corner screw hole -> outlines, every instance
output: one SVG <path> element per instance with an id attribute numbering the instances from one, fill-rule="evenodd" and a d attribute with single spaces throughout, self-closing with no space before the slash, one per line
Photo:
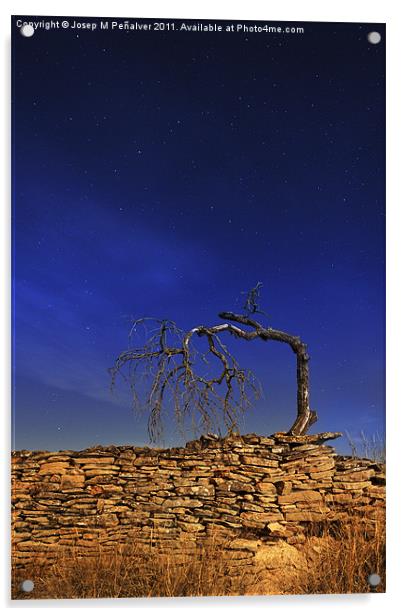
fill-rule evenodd
<path id="1" fill-rule="evenodd" d="M 381 39 L 381 35 L 380 33 L 376 31 L 371 31 L 373 32 L 368 33 L 367 38 L 369 42 L 370 43 L 374 45 L 380 43 Z"/>
<path id="2" fill-rule="evenodd" d="M 21 35 L 25 37 L 32 37 L 35 31 L 32 25 L 28 24 L 24 24 L 20 29 Z"/>
<path id="3" fill-rule="evenodd" d="M 370 591 L 375 593 L 378 586 L 381 582 L 381 578 L 378 574 L 374 573 L 373 573 L 368 576 L 368 582 L 370 587 Z"/>
<path id="4" fill-rule="evenodd" d="M 34 587 L 34 582 L 31 580 L 24 580 L 21 584 L 21 590 L 24 592 L 28 592 L 26 593 L 32 592 L 32 591 Z"/>

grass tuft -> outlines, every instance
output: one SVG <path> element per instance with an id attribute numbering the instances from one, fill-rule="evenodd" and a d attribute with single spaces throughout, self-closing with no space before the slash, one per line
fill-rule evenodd
<path id="1" fill-rule="evenodd" d="M 12 594 L 13 599 L 46 598 L 91 598 L 217 596 L 277 593 L 282 572 L 279 568 L 274 591 L 269 576 L 264 582 L 264 572 L 255 573 L 252 564 L 237 570 L 239 575 L 233 575 L 233 564 L 224 545 L 214 540 L 190 551 L 188 541 L 183 543 L 183 550 L 165 555 L 155 548 L 147 547 L 120 545 L 116 547 L 99 544 L 95 556 L 83 556 L 76 552 L 59 552 L 57 559 L 52 565 L 33 558 L 29 565 L 13 571 Z M 376 592 L 385 592 L 385 523 L 381 518 L 374 523 L 355 517 L 345 522 L 311 528 L 306 543 L 299 548 L 306 559 L 306 570 L 291 568 L 286 571 L 286 594 L 369 593 L 368 576 L 372 573 L 379 574 L 382 581 Z M 21 581 L 31 579 L 36 584 L 31 594 L 21 591 Z"/>

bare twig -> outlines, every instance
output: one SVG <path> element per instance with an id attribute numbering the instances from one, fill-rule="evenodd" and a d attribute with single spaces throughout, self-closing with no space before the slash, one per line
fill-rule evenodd
<path id="1" fill-rule="evenodd" d="M 199 420 L 201 430 L 207 431 L 218 427 L 222 417 L 229 434 L 236 430 L 239 417 L 251 404 L 251 399 L 260 397 L 261 388 L 251 371 L 242 368 L 222 340 L 222 336 L 228 333 L 236 338 L 250 341 L 258 338 L 264 341 L 274 340 L 289 345 L 297 357 L 297 417 L 288 433 L 294 435 L 303 435 L 317 419 L 317 415 L 309 406 L 309 358 L 306 345 L 296 336 L 262 325 L 250 316 L 260 312 L 258 304 L 261 282 L 248 293 L 244 308 L 246 313 L 241 315 L 230 312 L 222 312 L 218 316 L 226 322 L 211 326 L 198 325 L 186 333 L 178 328 L 175 322 L 146 317 L 134 320 L 129 335 L 129 349 L 120 354 L 111 370 L 111 385 L 113 389 L 119 374 L 131 387 L 133 404 L 136 409 L 141 408 L 143 384 L 147 387 L 145 406 L 149 413 L 148 432 L 152 441 L 158 441 L 162 435 L 163 415 L 169 408 L 173 410 L 178 425 L 183 427 L 185 419 Z M 132 343 L 139 329 L 146 333 L 146 342 L 138 348 L 133 348 Z M 205 338 L 208 349 L 200 351 L 195 343 L 196 338 Z"/>
<path id="2" fill-rule="evenodd" d="M 142 376 L 148 377 L 149 387 L 144 404 L 150 411 L 148 423 L 149 436 L 153 442 L 158 441 L 162 433 L 162 412 L 170 405 L 173 409 L 177 422 L 182 425 L 186 418 L 195 413 L 201 418 L 201 428 L 207 431 L 217 427 L 223 412 L 223 420 L 229 432 L 237 428 L 238 417 L 250 406 L 252 396 L 258 398 L 260 393 L 259 385 L 250 371 L 242 369 L 219 337 L 220 332 L 228 331 L 234 335 L 249 338 L 248 334 L 230 323 L 211 327 L 197 326 L 185 334 L 171 321 L 154 319 L 150 337 L 140 349 L 130 348 L 119 355 L 113 368 L 110 370 L 113 388 L 119 375 L 130 385 L 133 398 L 133 404 L 136 409 L 141 409 L 141 381 L 137 376 L 142 366 Z M 195 335 L 206 338 L 208 345 L 207 351 L 202 353 L 196 349 L 193 340 Z M 138 326 L 144 323 L 146 319 L 139 319 L 134 322 L 130 332 L 130 341 Z M 200 372 L 200 362 L 207 366 L 207 370 Z M 209 370 L 213 370 L 213 375 L 205 374 Z M 213 357 L 216 361 L 211 366 Z"/>

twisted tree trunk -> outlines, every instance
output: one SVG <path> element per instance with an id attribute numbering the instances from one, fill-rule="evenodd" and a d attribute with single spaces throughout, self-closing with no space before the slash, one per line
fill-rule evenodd
<path id="1" fill-rule="evenodd" d="M 239 328 L 233 328 L 232 333 L 240 337 L 250 340 L 258 337 L 265 341 L 272 340 L 285 343 L 289 345 L 297 357 L 297 416 L 288 433 L 291 435 L 298 436 L 306 434 L 311 425 L 317 421 L 317 413 L 309 408 L 309 356 L 307 352 L 307 346 L 301 341 L 299 337 L 293 336 L 282 331 L 264 327 L 260 324 L 247 316 L 235 314 L 231 312 L 222 312 L 218 316 L 223 319 L 249 326 L 255 331 L 245 332 Z"/>

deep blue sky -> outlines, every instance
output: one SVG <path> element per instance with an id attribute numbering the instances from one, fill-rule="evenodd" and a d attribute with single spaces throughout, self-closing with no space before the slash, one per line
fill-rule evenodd
<path id="1" fill-rule="evenodd" d="M 182 328 L 218 323 L 219 310 L 240 310 L 244 297 L 241 293 L 262 281 L 262 307 L 268 314 L 265 324 L 302 336 L 311 354 L 311 405 L 320 415 L 314 431 L 347 430 L 356 438 L 362 428 L 366 434 L 383 433 L 385 420 L 385 303 L 384 98 L 385 31 L 382 25 L 304 23 L 305 35 L 159 32 L 113 32 L 39 31 L 25 39 L 13 25 L 14 372 L 14 448 L 43 449 L 82 448 L 96 444 L 148 443 L 145 419 L 134 416 L 123 383 L 112 396 L 108 372 L 119 352 L 126 348 L 130 317 L 148 315 L 174 319 Z M 266 434 L 289 428 L 295 416 L 295 358 L 288 348 L 275 344 L 237 342 L 235 348 L 239 363 L 256 371 L 266 394 L 245 417 L 241 431 Z M 378 30 L 384 38 L 378 46 L 367 43 L 367 32 Z M 165 445 L 182 443 L 168 422 Z"/>

